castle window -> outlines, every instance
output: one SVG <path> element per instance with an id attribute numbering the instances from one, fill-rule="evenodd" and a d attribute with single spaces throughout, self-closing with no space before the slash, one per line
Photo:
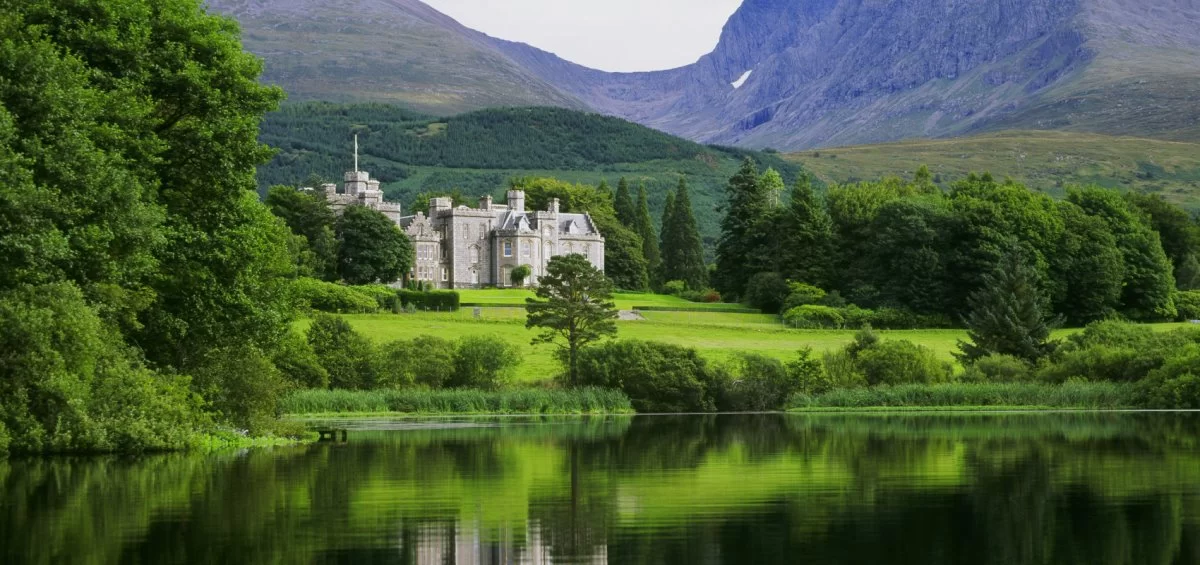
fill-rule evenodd
<path id="1" fill-rule="evenodd" d="M 472 246 L 470 250 L 470 261 L 473 263 L 478 263 L 480 259 L 480 249 L 476 246 Z"/>
<path id="2" fill-rule="evenodd" d="M 442 267 L 441 272 L 442 277 L 442 281 L 448 281 L 448 269 L 444 267 Z"/>
<path id="3" fill-rule="evenodd" d="M 531 253 L 531 249 L 532 245 L 527 244 L 523 246 L 522 245 L 521 252 L 522 256 L 527 258 L 530 257 Z"/>
<path id="4" fill-rule="evenodd" d="M 503 257 L 513 257 L 513 244 L 511 240 L 505 240 L 503 243 Z"/>

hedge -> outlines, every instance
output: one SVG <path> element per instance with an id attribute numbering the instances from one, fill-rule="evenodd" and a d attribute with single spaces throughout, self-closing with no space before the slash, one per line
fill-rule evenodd
<path id="1" fill-rule="evenodd" d="M 456 311 L 460 308 L 460 295 L 457 291 L 441 290 L 426 291 L 398 290 L 397 294 L 401 301 L 402 307 L 407 308 L 411 305 L 415 308 L 421 310 Z"/>

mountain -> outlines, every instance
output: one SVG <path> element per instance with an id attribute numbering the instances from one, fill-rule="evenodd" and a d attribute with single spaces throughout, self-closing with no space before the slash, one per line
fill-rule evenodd
<path id="1" fill-rule="evenodd" d="M 704 143 L 793 150 L 891 141 L 919 137 L 948 137 L 1007 130 L 1057 130 L 1200 141 L 1200 0 L 746 0 L 725 25 L 717 48 L 691 65 L 659 72 L 608 73 L 585 68 L 538 49 L 476 33 L 415 0 L 211 0 L 211 7 L 234 16 L 244 25 L 246 47 L 266 58 L 266 79 L 281 84 L 299 99 L 397 102 L 424 112 L 443 114 L 494 106 L 543 105 L 591 109 Z"/>
<path id="2" fill-rule="evenodd" d="M 524 68 L 589 104 L 593 108 L 692 139 L 756 147 L 803 148 L 868 143 L 918 137 L 941 137 L 1008 129 L 1047 129 L 1195 139 L 1200 123 L 1200 2 L 1195 0 L 746 0 L 725 26 L 717 48 L 693 65 L 661 72 L 618 74 L 594 72 L 523 45 L 497 41 L 496 45 Z"/>
<path id="3" fill-rule="evenodd" d="M 996 178 L 1011 178 L 1032 188 L 1060 197 L 1070 185 L 1096 185 L 1147 194 L 1157 194 L 1192 211 L 1200 211 L 1200 143 L 1193 143 L 1075 132 L 1022 130 L 994 133 L 944 140 L 922 139 L 860 146 L 829 148 L 785 155 L 785 159 L 800 164 L 826 183 L 850 183 L 896 175 L 910 177 L 923 165 L 928 166 L 936 182 L 945 187 L 971 173 L 991 172 Z"/>
<path id="4" fill-rule="evenodd" d="M 264 81 L 282 86 L 292 100 L 367 101 L 398 103 L 423 113 L 446 115 L 487 107 L 540 105 L 584 109 L 588 106 L 524 69 L 493 46 L 487 36 L 467 28 L 417 0 L 207 0 L 208 9 L 233 17 L 242 25 L 244 47 L 265 59 Z"/>
<path id="5" fill-rule="evenodd" d="M 369 104 L 292 103 L 267 116 L 261 128 L 261 141 L 279 150 L 274 160 L 258 169 L 259 183 L 264 187 L 276 184 L 296 185 L 338 180 L 351 165 L 352 134 L 358 134 L 361 148 L 361 168 L 382 181 L 386 195 L 408 207 L 420 193 L 448 194 L 458 191 L 473 204 L 475 198 L 489 193 L 501 198 L 510 178 L 543 175 L 567 181 L 595 185 L 604 180 L 615 190 L 617 181 L 625 176 L 635 189 L 640 183 L 646 185 L 653 217 L 658 220 L 667 193 L 675 188 L 681 176 L 688 180 L 700 232 L 710 246 L 715 243 L 726 185 L 747 155 L 764 167 L 774 167 L 790 184 L 802 168 L 774 154 L 723 147 L 705 146 L 617 118 L 557 108 L 506 108 L 482 110 L 447 118 L 425 116 L 390 105 Z"/>

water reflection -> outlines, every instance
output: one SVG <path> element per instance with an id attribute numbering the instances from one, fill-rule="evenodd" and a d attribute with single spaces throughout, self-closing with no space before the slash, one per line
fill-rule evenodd
<path id="1" fill-rule="evenodd" d="M 349 443 L 199 456 L 173 455 L 132 458 L 16 459 L 0 463 L 0 563 L 409 563 L 428 564 L 659 563 L 1124 564 L 1183 565 L 1200 563 L 1200 417 L 1192 414 L 1066 414 L 1056 415 L 880 416 L 707 416 L 435 421 L 431 423 L 355 422 Z"/>

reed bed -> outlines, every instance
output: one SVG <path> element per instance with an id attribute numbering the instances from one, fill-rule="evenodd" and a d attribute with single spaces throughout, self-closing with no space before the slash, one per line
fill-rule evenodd
<path id="1" fill-rule="evenodd" d="M 451 390 L 429 390 L 415 389 L 358 391 L 335 390 L 305 390 L 291 393 L 280 401 L 281 412 L 291 415 L 316 414 L 394 413 L 429 415 L 444 414 L 620 414 L 634 412 L 629 399 L 622 391 L 588 387 L 575 389 L 511 389 L 492 391 L 459 389 Z"/>
<path id="2" fill-rule="evenodd" d="M 818 395 L 797 394 L 789 401 L 789 408 L 797 410 L 818 410 L 824 408 L 869 408 L 983 407 L 1073 409 L 1089 409 L 1093 410 L 1129 408 L 1133 406 L 1134 384 L 1099 382 L 1069 382 L 1064 384 L 1034 383 L 990 383 L 980 384 L 954 383 L 930 385 L 905 385 L 852 389 L 841 389 Z"/>

